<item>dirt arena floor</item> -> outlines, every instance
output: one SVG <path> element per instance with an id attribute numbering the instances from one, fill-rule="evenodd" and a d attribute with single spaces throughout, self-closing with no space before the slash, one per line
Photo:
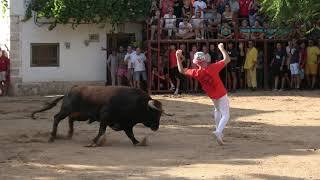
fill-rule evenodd
<path id="1" fill-rule="evenodd" d="M 320 179 L 320 91 L 288 92 L 241 92 L 230 96 L 231 110 L 231 119 L 225 131 L 226 146 L 218 146 L 212 134 L 214 127 L 211 117 L 212 102 L 206 96 L 199 96 L 183 95 L 178 97 L 161 95 L 153 97 L 162 101 L 167 112 L 174 113 L 174 117 L 162 117 L 160 130 L 149 138 L 148 147 L 134 147 L 124 133 L 107 130 L 107 140 L 105 146 L 96 148 L 84 148 L 98 132 L 98 122 L 90 125 L 85 122 L 75 122 L 75 135 L 72 140 L 66 139 L 67 129 L 67 120 L 60 124 L 58 133 L 60 137 L 53 143 L 47 143 L 52 124 L 52 116 L 58 111 L 58 107 L 38 115 L 38 120 L 32 120 L 28 117 L 31 111 L 42 106 L 44 102 L 51 101 L 51 97 L 0 97 L 0 180 L 14 179 L 21 180 L 53 180 L 57 179 L 74 180 L 82 179 L 86 180 L 115 179 L 188 179 L 192 180 L 205 179 L 263 179 L 267 180 L 282 179 Z M 140 139 L 152 131 L 139 125 L 134 130 L 136 137 Z"/>

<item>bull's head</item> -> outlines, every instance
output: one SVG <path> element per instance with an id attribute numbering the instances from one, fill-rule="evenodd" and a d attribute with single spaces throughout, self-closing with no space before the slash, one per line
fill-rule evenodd
<path id="1" fill-rule="evenodd" d="M 145 123 L 143 124 L 146 126 L 151 128 L 151 130 L 155 131 L 159 129 L 159 124 L 161 115 L 164 114 L 169 116 L 173 116 L 172 115 L 165 113 L 163 109 L 162 110 L 162 105 L 160 101 L 156 100 L 149 100 L 148 102 L 148 106 L 150 110 L 151 116 L 149 120 Z"/>

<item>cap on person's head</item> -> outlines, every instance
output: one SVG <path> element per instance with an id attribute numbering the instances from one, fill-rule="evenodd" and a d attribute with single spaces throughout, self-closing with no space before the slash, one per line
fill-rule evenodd
<path id="1" fill-rule="evenodd" d="M 205 54 L 202 52 L 196 52 L 194 56 L 193 63 L 195 64 L 199 64 L 205 61 Z"/>

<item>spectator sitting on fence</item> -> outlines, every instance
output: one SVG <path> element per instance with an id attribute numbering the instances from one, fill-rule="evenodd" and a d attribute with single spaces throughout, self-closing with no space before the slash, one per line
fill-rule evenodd
<path id="1" fill-rule="evenodd" d="M 9 76 L 9 68 L 10 60 L 9 60 L 7 52 L 5 50 L 1 50 L 0 48 L 0 96 L 5 95 L 7 92 L 7 82 L 8 82 L 10 77 Z"/>
<path id="2" fill-rule="evenodd" d="M 192 10 L 190 2 L 190 0 L 184 0 L 183 2 L 184 4 L 182 8 L 182 12 L 183 18 L 185 18 L 190 19 L 192 16 Z"/>
<path id="3" fill-rule="evenodd" d="M 173 15 L 173 8 L 169 8 L 168 10 L 168 14 L 165 14 L 163 18 L 164 26 L 165 30 L 166 28 L 167 34 L 169 39 L 173 38 L 172 37 L 173 32 L 175 32 L 176 26 L 176 17 L 177 16 Z"/>
<path id="4" fill-rule="evenodd" d="M 261 26 L 259 21 L 256 21 L 254 25 L 251 29 L 251 39 L 263 39 L 264 37 L 264 30 L 262 26 Z"/>
<path id="5" fill-rule="evenodd" d="M 218 38 L 223 39 L 230 39 L 234 36 L 233 35 L 231 28 L 228 23 L 229 22 L 223 22 L 223 24 L 220 28 L 220 31 L 218 35 Z"/>
<path id="6" fill-rule="evenodd" d="M 202 12 L 198 11 L 197 10 L 196 15 L 192 16 L 191 23 L 193 28 L 194 28 L 196 39 L 204 39 L 204 23 L 202 18 L 201 17 L 201 13 Z"/>
<path id="7" fill-rule="evenodd" d="M 160 15 L 164 16 L 168 11 L 168 9 L 173 8 L 173 4 L 174 4 L 173 0 L 161 0 L 160 5 L 162 12 L 161 12 L 162 14 Z"/>
<path id="8" fill-rule="evenodd" d="M 233 26 L 235 24 L 231 21 L 233 21 L 233 12 L 232 12 L 229 4 L 226 4 L 225 6 L 225 10 L 223 14 L 223 20 L 227 22 L 228 22 L 228 24 Z"/>
<path id="9" fill-rule="evenodd" d="M 200 13 L 201 16 L 199 17 L 203 18 L 204 16 L 204 12 L 207 7 L 206 3 L 202 0 L 197 0 L 193 3 L 194 11 L 195 13 L 200 12 Z"/>
<path id="10" fill-rule="evenodd" d="M 234 14 L 235 15 L 237 15 L 239 11 L 239 7 L 240 9 L 239 5 L 239 1 L 237 0 L 229 0 L 229 3 L 231 10 Z"/>
<path id="11" fill-rule="evenodd" d="M 184 18 L 183 22 L 180 22 L 178 32 L 176 35 L 178 37 L 184 39 L 189 39 L 194 37 L 195 35 L 196 34 L 192 31 L 192 27 L 191 23 L 189 23 L 187 18 Z"/>
<path id="12" fill-rule="evenodd" d="M 249 39 L 250 35 L 250 27 L 248 26 L 248 22 L 247 20 L 243 20 L 241 23 L 240 30 L 240 39 Z"/>
<path id="13" fill-rule="evenodd" d="M 155 36 L 155 32 L 157 32 L 158 26 L 158 22 L 160 23 L 160 28 L 162 23 L 160 22 L 162 21 L 159 22 L 160 16 L 160 12 L 161 11 L 157 10 L 156 9 L 155 14 L 153 17 L 152 16 L 149 23 L 151 26 L 151 40 L 153 40 Z"/>
<path id="14" fill-rule="evenodd" d="M 211 8 L 206 11 L 205 16 L 205 17 L 207 21 L 207 27 L 209 35 L 212 38 L 216 38 L 217 36 L 218 28 L 221 23 L 222 15 L 218 13 L 216 5 L 213 2 L 211 5 Z"/>

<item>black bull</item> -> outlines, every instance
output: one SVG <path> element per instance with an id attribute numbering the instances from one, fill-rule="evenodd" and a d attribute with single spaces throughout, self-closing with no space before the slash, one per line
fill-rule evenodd
<path id="1" fill-rule="evenodd" d="M 158 130 L 161 115 L 164 114 L 169 115 L 163 111 L 161 102 L 154 100 L 146 93 L 139 89 L 127 87 L 101 86 L 73 86 L 69 92 L 49 103 L 41 109 L 33 112 L 31 116 L 35 119 L 34 114 L 48 110 L 56 106 L 59 101 L 63 100 L 60 111 L 54 117 L 53 127 L 49 141 L 49 142 L 53 142 L 56 137 L 57 129 L 59 122 L 69 116 L 69 128 L 68 137 L 71 138 L 73 134 L 73 121 L 85 121 L 89 119 L 89 123 L 96 121 L 100 121 L 100 126 L 98 134 L 93 140 L 93 142 L 88 146 L 98 146 L 100 139 L 105 133 L 107 126 L 116 131 L 124 131 L 134 145 L 139 145 L 139 141 L 135 137 L 133 133 L 133 128 L 136 124 L 140 123 L 154 131 Z"/>

